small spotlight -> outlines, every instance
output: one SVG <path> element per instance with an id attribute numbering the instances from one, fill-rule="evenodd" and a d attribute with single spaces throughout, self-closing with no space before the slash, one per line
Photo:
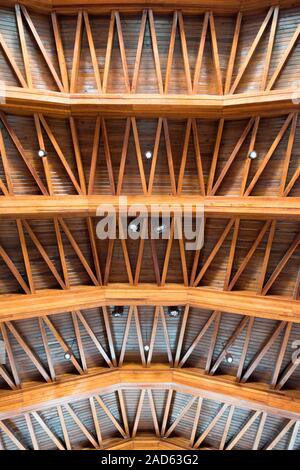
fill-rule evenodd
<path id="1" fill-rule="evenodd" d="M 161 233 L 166 229 L 166 225 L 165 224 L 161 224 L 163 225 L 160 225 L 156 227 L 155 226 L 155 230 L 157 233 Z"/>
<path id="2" fill-rule="evenodd" d="M 39 149 L 38 152 L 38 156 L 42 158 L 46 157 L 47 156 L 47 152 L 43 149 Z"/>
<path id="3" fill-rule="evenodd" d="M 152 152 L 150 151 L 146 151 L 145 154 L 145 158 L 149 160 L 150 159 L 152 158 Z"/>
<path id="4" fill-rule="evenodd" d="M 145 345 L 144 348 L 144 349 L 147 353 L 150 349 L 149 345 Z"/>
<path id="5" fill-rule="evenodd" d="M 180 314 L 180 309 L 178 307 L 174 306 L 170 307 L 169 306 L 167 313 L 169 317 L 175 318 L 179 316 Z"/>
<path id="6" fill-rule="evenodd" d="M 232 364 L 233 360 L 233 356 L 229 353 L 227 353 L 225 357 L 225 359 L 228 364 Z"/>
<path id="7" fill-rule="evenodd" d="M 137 224 L 133 222 L 129 224 L 129 230 L 130 230 L 134 233 L 138 233 L 140 231 L 140 227 L 139 224 Z"/>
<path id="8" fill-rule="evenodd" d="M 71 358 L 71 354 L 68 350 L 64 355 L 65 360 L 69 361 Z"/>
<path id="9" fill-rule="evenodd" d="M 116 306 L 112 311 L 112 316 L 115 318 L 119 318 L 123 316 L 124 312 L 124 308 L 120 306 Z"/>
<path id="10" fill-rule="evenodd" d="M 249 158 L 252 159 L 252 160 L 257 158 L 257 152 L 254 150 L 252 150 L 249 154 Z"/>

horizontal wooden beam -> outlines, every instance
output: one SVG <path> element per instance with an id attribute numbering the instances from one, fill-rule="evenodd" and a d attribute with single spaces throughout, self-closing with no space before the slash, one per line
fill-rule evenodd
<path id="1" fill-rule="evenodd" d="M 240 10 L 246 12 L 257 11 L 275 4 L 285 8 L 298 4 L 297 0 L 225 0 L 214 0 L 213 4 L 208 0 L 143 0 L 127 0 L 126 5 L 120 0 L 89 0 L 85 2 L 84 0 L 21 0 L 18 2 L 35 11 L 48 12 L 54 10 L 60 12 L 72 13 L 83 7 L 89 11 L 94 12 L 109 12 L 112 8 L 124 11 L 139 11 L 143 8 L 147 7 L 156 10 L 172 10 L 179 7 L 182 11 L 197 12 L 211 10 L 217 13 L 233 13 Z M 1 4 L 10 6 L 14 6 L 16 0 L 2 0 Z"/>
<path id="2" fill-rule="evenodd" d="M 100 369 L 81 376 L 66 376 L 58 377 L 56 383 L 45 384 L 36 386 L 26 386 L 23 390 L 9 391 L 0 391 L 0 420 L 25 413 L 29 411 L 46 409 L 56 405 L 84 399 L 97 394 L 102 394 L 121 389 L 171 389 L 188 394 L 235 405 L 242 408 L 259 410 L 275 415 L 298 419 L 300 418 L 300 392 L 292 391 L 283 393 L 267 389 L 265 385 L 257 384 L 253 385 L 236 383 L 235 378 L 228 376 L 210 376 L 197 369 L 173 369 L 161 364 L 145 368 L 135 364 L 120 369 L 110 370 Z"/>
<path id="3" fill-rule="evenodd" d="M 219 118 L 223 117 L 229 119 L 253 116 L 268 116 L 288 113 L 300 108 L 299 100 L 293 99 L 295 90 L 291 89 L 220 96 L 216 95 L 179 95 L 127 94 L 110 95 L 74 94 L 27 89 L 15 87 L 7 87 L 5 91 L 5 101 L 0 108 L 5 111 L 20 114 L 26 114 L 38 112 L 58 116 L 78 115 L 83 116 L 100 114 L 106 116 L 119 117 L 123 116 L 152 117 L 158 116 L 175 117 L 181 116 L 188 117 Z"/>
<path id="4" fill-rule="evenodd" d="M 168 196 L 164 195 L 150 196 L 136 195 L 126 197 L 127 205 L 144 205 L 148 210 L 155 205 L 170 207 L 175 212 L 183 211 L 184 206 L 191 206 L 194 214 L 198 205 L 200 211 L 203 207 L 206 217 L 235 217 L 257 219 L 277 218 L 292 219 L 300 219 L 300 198 L 296 197 L 225 197 L 179 196 Z M 95 216 L 98 207 L 104 204 L 112 206 L 118 212 L 124 205 L 125 197 L 101 195 L 92 195 L 90 196 L 17 196 L 0 196 L 0 217 L 13 218 L 28 218 L 77 217 Z"/>
<path id="5" fill-rule="evenodd" d="M 110 440 L 110 442 L 103 442 L 103 448 L 106 450 L 186 450 L 191 449 L 189 444 L 189 440 L 183 438 L 175 437 L 163 438 L 159 438 L 155 435 L 148 435 L 143 436 L 138 436 L 132 439 L 123 439 L 121 440 L 117 438 L 114 440 Z M 203 448 L 198 449 L 203 451 Z"/>
<path id="6" fill-rule="evenodd" d="M 11 321 L 85 309 L 106 305 L 144 305 L 157 306 L 184 305 L 188 304 L 199 308 L 215 310 L 231 313 L 285 321 L 300 322 L 300 300 L 293 300 L 285 297 L 256 295 L 248 292 L 224 291 L 215 290 L 204 287 L 185 287 L 181 284 L 167 284 L 161 287 L 151 284 L 141 284 L 135 286 L 123 284 L 111 284 L 107 286 L 80 286 L 65 290 L 50 289 L 38 291 L 34 294 L 5 294 L 0 296 L 0 321 Z"/>
<path id="7" fill-rule="evenodd" d="M 218 450 L 211 447 L 202 446 L 196 449 L 190 446 L 190 441 L 187 439 L 179 436 L 166 438 L 164 437 L 159 438 L 154 434 L 150 434 L 147 432 L 146 434 L 140 435 L 133 438 L 127 438 L 123 439 L 115 438 L 104 440 L 101 449 L 106 450 L 178 450 L 191 450 L 195 451 L 212 450 Z M 84 448 L 79 450 L 98 450 L 93 447 L 89 448 Z"/>

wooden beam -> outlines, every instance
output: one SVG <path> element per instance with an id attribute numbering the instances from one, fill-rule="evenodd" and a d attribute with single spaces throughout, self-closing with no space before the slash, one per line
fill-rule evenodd
<path id="1" fill-rule="evenodd" d="M 62 92 L 47 91 L 8 86 L 6 88 L 5 103 L 1 103 L 1 109 L 11 113 L 24 114 L 40 113 L 58 116 L 85 115 L 119 116 L 148 117 L 156 117 L 163 112 L 165 117 L 178 117 L 178 115 L 189 117 L 219 118 L 223 117 L 234 118 L 243 118 L 251 116 L 270 116 L 287 113 L 299 109 L 300 105 L 293 100 L 295 90 L 291 89 L 264 91 L 222 96 L 218 95 L 177 95 L 141 94 L 137 95 L 126 93 L 121 96 L 92 94 L 78 94 L 72 95 Z"/>
<path id="2" fill-rule="evenodd" d="M 95 448 L 99 448 L 99 445 L 95 439 L 84 425 L 78 416 L 74 411 L 69 404 L 65 404 L 64 406 L 73 420 L 85 436 L 91 443 Z"/>
<path id="3" fill-rule="evenodd" d="M 238 12 L 236 20 L 235 30 L 234 31 L 232 45 L 229 59 L 227 68 L 225 85 L 224 92 L 225 94 L 229 94 L 230 88 L 235 61 L 238 45 L 239 36 L 241 27 L 242 17 L 242 13 Z"/>
<path id="4" fill-rule="evenodd" d="M 272 442 L 265 447 L 265 450 L 273 450 L 273 449 L 278 443 L 286 434 L 290 429 L 292 427 L 296 424 L 295 420 L 290 420 L 284 427 L 277 435 L 272 441 Z"/>
<path id="5" fill-rule="evenodd" d="M 28 86 L 13 56 L 2 34 L 0 32 L 0 46 L 1 46 L 10 65 L 15 75 L 18 79 L 22 87 L 27 88 Z"/>
<path id="6" fill-rule="evenodd" d="M 196 397 L 192 397 L 187 403 L 181 411 L 177 416 L 175 420 L 174 420 L 169 428 L 166 432 L 164 436 L 167 437 L 171 434 L 176 427 L 177 425 L 182 419 L 192 406 L 195 401 L 196 401 Z"/>
<path id="7" fill-rule="evenodd" d="M 274 4 L 274 0 L 227 0 L 225 3 L 224 0 L 214 0 L 213 5 L 207 0 L 149 0 L 146 2 L 148 7 L 152 7 L 159 11 L 169 11 L 174 9 L 174 7 L 179 8 L 185 12 L 196 12 L 200 13 L 210 8 L 217 13 L 235 13 L 240 9 L 243 11 L 249 12 L 261 10 Z M 106 0 L 89 0 L 89 3 L 82 0 L 22 0 L 22 4 L 26 5 L 35 11 L 42 12 L 48 12 L 55 9 L 61 13 L 74 13 L 80 8 L 87 7 L 88 11 L 95 12 L 107 13 L 113 8 L 121 8 L 126 11 L 140 11 L 142 8 L 140 0 L 128 0 L 125 7 L 121 0 L 110 0 L 109 4 Z M 276 4 L 283 8 L 295 6 L 295 0 L 276 0 Z M 3 0 L 2 4 L 10 6 L 15 4 L 15 0 Z"/>
<path id="8" fill-rule="evenodd" d="M 299 24 L 291 39 L 288 46 L 285 50 L 283 55 L 280 60 L 270 80 L 267 87 L 267 91 L 271 90 L 283 69 L 284 66 L 289 56 L 297 41 L 298 37 L 300 33 L 300 26 Z"/>
<path id="9" fill-rule="evenodd" d="M 58 60 L 60 71 L 65 92 L 69 92 L 69 84 L 68 73 L 66 63 L 63 46 L 60 31 L 58 20 L 56 13 L 57 12 L 52 12 L 51 15 L 52 25 L 56 48 Z"/>
<path id="10" fill-rule="evenodd" d="M 116 428 L 121 434 L 125 439 L 126 435 L 126 434 L 122 427 L 111 412 L 100 397 L 99 396 L 95 396 L 95 399 L 99 405 L 109 418 L 112 422 Z"/>
<path id="11" fill-rule="evenodd" d="M 232 450 L 237 442 L 238 442 L 247 431 L 261 414 L 261 412 L 259 411 L 255 411 L 257 412 L 251 414 L 251 415 L 242 428 L 234 437 L 229 443 L 226 447 L 225 450 Z"/>
<path id="12" fill-rule="evenodd" d="M 18 449 L 19 450 L 26 450 L 26 447 L 19 441 L 15 435 L 15 433 L 11 432 L 9 428 L 3 423 L 0 420 L 0 429 L 15 445 Z"/>
<path id="13" fill-rule="evenodd" d="M 33 411 L 32 414 L 32 415 L 42 428 L 48 436 L 57 447 L 60 450 L 65 450 L 64 446 L 63 445 L 57 437 L 51 430 L 46 423 L 37 412 Z"/>
<path id="14" fill-rule="evenodd" d="M 227 409 L 228 408 L 228 404 L 223 404 L 220 409 L 216 415 L 212 420 L 205 430 L 199 437 L 194 445 L 195 448 L 198 448 L 203 441 L 208 435 L 210 432 L 220 419 L 224 413 Z"/>
<path id="15" fill-rule="evenodd" d="M 141 61 L 143 46 L 144 41 L 145 29 L 147 18 L 147 10 L 143 10 L 141 20 L 140 30 L 137 49 L 136 54 L 133 77 L 132 79 L 131 90 L 132 93 L 136 93 L 136 91 L 138 80 L 139 70 Z"/>
<path id="16" fill-rule="evenodd" d="M 20 7 L 23 14 L 25 18 L 29 28 L 37 44 L 50 71 L 57 86 L 61 92 L 64 92 L 64 88 L 56 71 L 54 66 L 42 41 L 32 21 L 32 20 L 25 7 L 21 5 Z"/>
<path id="17" fill-rule="evenodd" d="M 101 400 L 97 395 L 125 389 L 154 390 L 173 390 L 193 396 L 205 398 L 251 410 L 268 413 L 290 419 L 300 419 L 300 399 L 299 392 L 292 391 L 280 392 L 269 390 L 262 384 L 237 384 L 234 377 L 221 375 L 217 376 L 210 376 L 197 369 L 173 369 L 163 364 L 156 364 L 146 368 L 136 365 L 130 365 L 119 369 L 109 370 L 101 368 L 80 376 L 72 376 L 68 375 L 58 376 L 56 383 L 39 385 L 27 386 L 22 389 L 13 391 L 1 390 L 0 411 L 0 420 L 26 413 L 49 408 L 55 406 L 62 405 L 95 396 Z"/>
<path id="18" fill-rule="evenodd" d="M 238 72 L 234 82 L 230 90 L 230 94 L 233 94 L 237 88 L 244 73 L 249 64 L 254 53 L 268 25 L 269 21 L 273 14 L 274 9 L 275 8 L 271 7 L 268 12 L 255 38 L 247 54 L 245 59 L 240 68 Z"/>
<path id="19" fill-rule="evenodd" d="M 195 307 L 254 317 L 300 323 L 300 300 L 289 299 L 285 297 L 253 295 L 253 293 L 230 291 L 220 291 L 203 287 L 197 288 L 185 287 L 181 284 L 167 284 L 163 287 L 152 284 L 140 284 L 136 286 L 125 284 L 111 284 L 107 286 L 81 286 L 73 287 L 68 290 L 60 290 L 54 289 L 38 291 L 34 294 L 13 294 L 0 296 L 0 321 L 12 321 L 37 317 L 103 306 L 116 305 L 128 306 L 149 305 L 153 306 L 190 305 Z"/>
<path id="20" fill-rule="evenodd" d="M 184 205 L 189 205 L 195 214 L 196 205 L 203 206 L 206 217 L 217 217 L 224 218 L 237 216 L 241 218 L 254 219 L 280 218 L 293 220 L 296 218 L 300 219 L 300 197 L 244 197 L 210 196 L 205 197 L 196 195 L 190 196 L 145 195 L 132 196 L 128 195 L 127 200 L 128 206 L 135 205 L 142 205 L 149 209 L 153 205 L 161 205 L 174 206 L 183 209 Z M 35 218 L 72 217 L 95 216 L 98 207 L 102 204 L 111 205 L 118 211 L 120 204 L 119 196 L 97 195 L 64 195 L 63 197 L 59 196 L 0 196 L 0 217 L 13 218 Z"/>
<path id="21" fill-rule="evenodd" d="M 104 441 L 104 449 L 107 450 L 176 450 L 185 450 L 190 449 L 188 441 L 182 438 L 159 438 L 154 435 L 149 435 L 148 432 L 146 436 L 138 436 L 133 439 L 119 440 L 106 445 Z"/>
<path id="22" fill-rule="evenodd" d="M 77 17 L 77 21 L 75 37 L 75 42 L 74 46 L 72 66 L 70 86 L 70 92 L 72 93 L 76 93 L 76 88 L 78 77 L 80 61 L 81 48 L 82 32 L 83 15 L 81 10 L 79 10 L 78 13 Z"/>

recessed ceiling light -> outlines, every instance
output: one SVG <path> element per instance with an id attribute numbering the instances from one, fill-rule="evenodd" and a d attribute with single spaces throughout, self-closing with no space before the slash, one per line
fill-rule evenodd
<path id="1" fill-rule="evenodd" d="M 38 156 L 42 158 L 47 156 L 47 152 L 43 149 L 39 149 L 38 152 Z"/>
<path id="2" fill-rule="evenodd" d="M 229 353 L 227 353 L 225 357 L 225 359 L 228 364 L 232 364 L 233 360 L 233 356 Z"/>
<path id="3" fill-rule="evenodd" d="M 175 318 L 179 316 L 180 314 L 180 309 L 178 307 L 174 306 L 170 307 L 168 307 L 168 311 L 167 312 L 169 317 Z"/>
<path id="4" fill-rule="evenodd" d="M 117 306 L 113 308 L 112 312 L 112 316 L 115 318 L 119 318 L 123 316 L 124 312 L 124 308 L 121 306 Z"/>
<path id="5" fill-rule="evenodd" d="M 68 362 L 71 358 L 71 354 L 68 350 L 64 355 L 65 360 L 68 360 Z"/>
<path id="6" fill-rule="evenodd" d="M 145 158 L 149 160 L 150 159 L 152 158 L 152 152 L 150 151 L 146 151 L 145 154 Z"/>
<path id="7" fill-rule="evenodd" d="M 145 351 L 148 352 L 150 348 L 149 345 L 145 345 L 144 348 Z"/>
<path id="8" fill-rule="evenodd" d="M 254 150 L 252 150 L 249 154 L 249 158 L 252 159 L 256 159 L 257 157 L 257 152 Z"/>

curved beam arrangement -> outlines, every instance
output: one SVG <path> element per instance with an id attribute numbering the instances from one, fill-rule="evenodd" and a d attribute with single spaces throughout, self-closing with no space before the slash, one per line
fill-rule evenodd
<path id="1" fill-rule="evenodd" d="M 190 445 L 188 440 L 181 438 L 159 438 L 154 435 L 152 436 L 148 435 L 146 436 L 140 436 L 133 439 L 121 440 L 104 444 L 104 448 L 107 450 L 186 450 L 191 449 Z M 198 450 L 204 450 L 203 448 Z M 204 449 L 207 450 L 207 448 Z"/>
<path id="2" fill-rule="evenodd" d="M 102 369 L 77 377 L 64 376 L 58 377 L 56 383 L 26 387 L 22 389 L 8 392 L 1 390 L 0 399 L 0 420 L 26 413 L 84 399 L 97 394 L 103 394 L 124 389 L 140 389 L 165 390 L 169 389 L 194 396 L 223 402 L 243 408 L 264 412 L 291 419 L 300 419 L 300 395 L 294 391 L 285 393 L 267 389 L 264 385 L 242 384 L 236 383 L 234 377 L 226 376 L 208 376 L 198 369 L 174 369 L 161 364 L 145 368 L 135 364 L 113 370 Z"/>
<path id="3" fill-rule="evenodd" d="M 192 306 L 206 309 L 219 310 L 224 312 L 276 320 L 300 323 L 300 301 L 287 299 L 283 297 L 255 295 L 243 292 L 221 291 L 211 289 L 204 287 L 185 287 L 181 284 L 167 284 L 161 287 L 151 284 L 141 284 L 137 286 L 122 284 L 111 284 L 107 286 L 81 286 L 61 291 L 55 289 L 39 291 L 34 294 L 13 294 L 0 296 L 0 322 L 25 319 L 103 306 L 116 305 L 148 305 L 161 306 L 184 305 L 188 304 Z"/>
<path id="4" fill-rule="evenodd" d="M 114 95 L 70 94 L 66 93 L 36 90 L 25 88 L 11 87 L 7 86 L 5 90 L 5 102 L 1 104 L 1 109 L 7 112 L 21 114 L 42 113 L 46 115 L 54 115 L 59 117 L 78 116 L 95 116 L 99 114 L 108 117 L 125 117 L 129 115 L 139 117 L 155 117 L 162 114 L 166 117 L 178 117 L 178 115 L 187 117 L 218 118 L 242 118 L 252 116 L 268 117 L 298 110 L 300 106 L 299 101 L 294 99 L 295 91 L 291 89 L 239 94 L 223 96 L 213 95 L 178 95 L 124 94 L 120 97 Z"/>

